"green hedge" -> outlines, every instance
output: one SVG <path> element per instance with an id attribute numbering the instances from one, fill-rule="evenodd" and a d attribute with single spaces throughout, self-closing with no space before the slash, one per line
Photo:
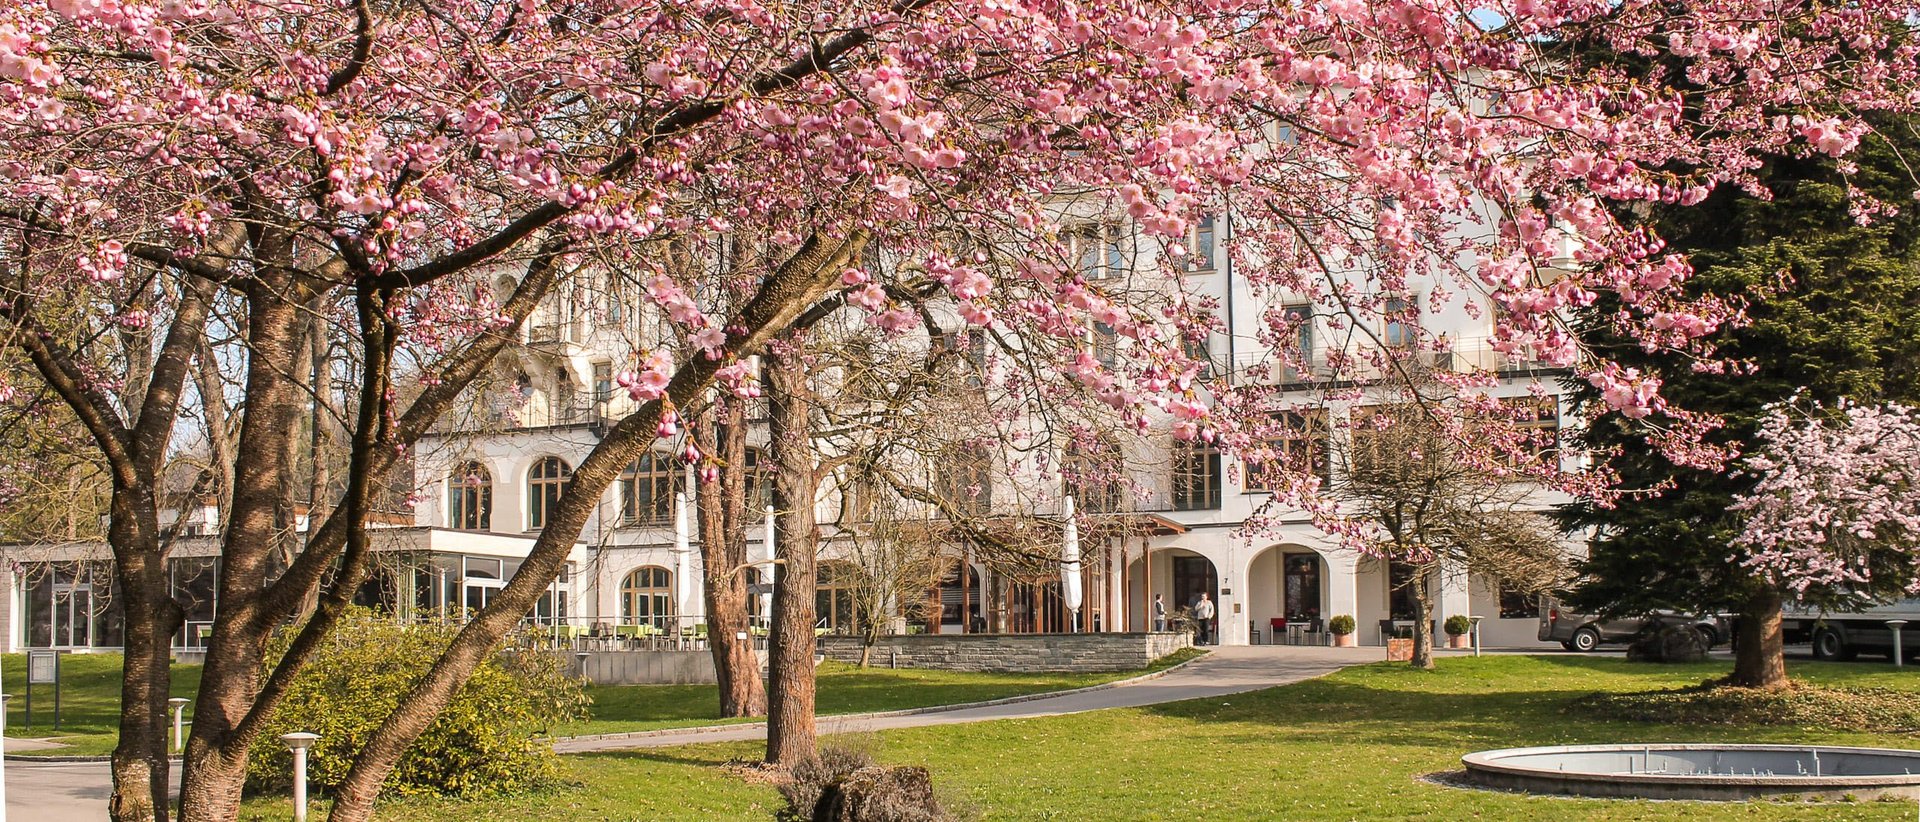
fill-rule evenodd
<path id="1" fill-rule="evenodd" d="M 472 797 L 521 791 L 550 780 L 556 772 L 557 755 L 535 738 L 553 725 L 585 718 L 589 702 L 579 681 L 566 674 L 563 661 L 552 654 L 501 652 L 482 664 L 458 695 L 403 756 L 385 785 L 395 795 L 432 794 Z M 282 734 L 304 730 L 320 736 L 309 754 L 309 784 L 323 793 L 344 779 L 354 754 L 404 694 L 420 681 L 451 640 L 458 626 L 396 623 L 364 611 L 351 612 L 303 670 L 253 746 L 248 767 L 249 790 L 284 790 L 290 787 L 291 755 L 279 739 Z M 279 659 L 291 638 L 291 628 L 275 638 L 269 660 Z"/>

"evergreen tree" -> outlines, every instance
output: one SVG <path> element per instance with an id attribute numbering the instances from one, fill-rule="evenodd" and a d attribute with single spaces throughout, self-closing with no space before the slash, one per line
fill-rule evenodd
<path id="1" fill-rule="evenodd" d="M 1767 406 L 1801 393 L 1824 402 L 1844 397 L 1867 402 L 1920 400 L 1920 210 L 1910 163 L 1920 145 L 1915 119 L 1881 120 L 1848 171 L 1827 157 L 1773 157 L 1757 173 L 1772 195 L 1770 200 L 1723 188 L 1698 207 L 1659 209 L 1644 215 L 1675 250 L 1689 254 L 1697 271 L 1688 288 L 1695 294 L 1751 300 L 1747 323 L 1723 329 L 1711 339 L 1721 354 L 1751 370 L 1738 380 L 1695 370 L 1696 356 L 1668 350 L 1647 351 L 1610 331 L 1607 320 L 1618 304 L 1604 299 L 1575 318 L 1579 333 L 1625 366 L 1659 374 L 1665 395 L 1679 407 L 1719 414 L 1726 423 L 1711 440 L 1740 448 L 1750 441 Z M 1714 472 L 1676 466 L 1646 445 L 1644 429 L 1616 416 L 1605 416 L 1581 435 L 1588 448 L 1609 451 L 1623 489 L 1665 489 L 1656 494 L 1631 494 L 1610 508 L 1581 501 L 1562 510 L 1563 526 L 1590 530 L 1589 553 L 1570 603 L 1580 610 L 1612 615 L 1660 610 L 1735 612 L 1743 616 L 1734 684 L 1772 686 L 1785 682 L 1778 649 L 1780 592 L 1748 573 L 1731 541 L 1741 522 L 1727 507 L 1755 481 L 1734 471 Z M 1849 185 L 1898 209 L 1861 225 L 1850 210 Z M 1574 386 L 1576 403 L 1599 403 L 1598 391 L 1582 383 Z"/>

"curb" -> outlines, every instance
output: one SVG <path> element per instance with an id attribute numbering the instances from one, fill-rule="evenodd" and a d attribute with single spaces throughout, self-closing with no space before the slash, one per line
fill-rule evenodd
<path id="1" fill-rule="evenodd" d="M 48 755 L 40 756 L 24 754 L 4 754 L 4 760 L 8 762 L 73 763 L 104 763 L 112 761 L 110 755 Z M 178 755 L 170 755 L 168 758 L 170 763 L 179 764 L 184 760 Z"/>
<path id="2" fill-rule="evenodd" d="M 1025 694 L 989 700 L 866 713 L 818 716 L 817 719 L 841 722 L 932 714 L 1021 703 L 1050 698 L 1095 692 L 1157 679 L 1178 671 L 1206 657 L 1210 652 L 1203 651 L 1200 655 L 1164 669 L 1120 680 L 1072 689 Z M 705 734 L 756 728 L 764 730 L 767 723 L 760 721 L 738 723 L 566 737 L 551 739 L 548 743 L 609 741 L 650 738 L 679 734 Z"/>

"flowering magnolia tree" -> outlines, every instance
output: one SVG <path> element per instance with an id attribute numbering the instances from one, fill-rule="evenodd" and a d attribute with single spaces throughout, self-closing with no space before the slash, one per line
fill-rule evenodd
<path id="1" fill-rule="evenodd" d="M 745 361 L 820 306 L 844 304 L 884 331 L 912 324 L 914 294 L 938 293 L 965 322 L 1059 344 L 1032 346 L 1036 373 L 1066 378 L 1132 423 L 1243 446 L 1257 436 L 1267 394 L 1202 379 L 1180 342 L 1218 325 L 1217 305 L 1087 271 L 1069 228 L 1114 219 L 1137 227 L 1146 264 L 1178 269 L 1203 214 L 1231 216 L 1226 255 L 1258 295 L 1312 300 L 1332 326 L 1368 338 L 1393 321 L 1414 330 L 1331 358 L 1334 377 L 1396 380 L 1413 355 L 1450 347 L 1406 320 L 1424 310 L 1493 311 L 1491 346 L 1514 357 L 1575 368 L 1630 418 L 1661 409 L 1678 425 L 1653 433 L 1658 446 L 1686 455 L 1703 421 L 1662 405 L 1657 376 L 1618 368 L 1579 348 L 1559 314 L 1605 290 L 1621 297 L 1620 327 L 1647 346 L 1684 346 L 1732 317 L 1726 306 L 1676 297 L 1689 268 L 1654 236 L 1613 221 L 1618 201 L 1695 202 L 1716 184 L 1746 184 L 1753 151 L 1846 153 L 1863 130 L 1853 111 L 1913 104 L 1912 2 L 1497 3 L 1473 11 L 1414 0 L 1277 5 L 1237 0 L 757 3 L 437 0 L 416 4 L 26 0 L 0 9 L 0 338 L 33 364 L 32 375 L 0 374 L 0 396 L 51 395 L 71 406 L 111 469 L 116 570 L 130 610 L 122 743 L 115 756 L 117 818 L 165 815 L 164 655 L 173 626 L 151 482 L 166 459 L 190 362 L 232 371 L 240 398 L 219 598 L 180 803 L 188 819 L 232 818 L 249 741 L 365 572 L 368 490 L 471 383 L 555 285 L 578 271 L 615 271 L 685 344 L 638 340 L 620 383 L 640 402 L 579 467 L 524 566 L 370 739 L 337 794 L 336 819 L 364 819 L 397 757 L 559 571 L 595 502 L 635 454 L 676 430 L 713 384 L 743 396 L 759 391 Z M 284 372 L 312 315 L 352 328 L 353 448 L 346 493 L 282 574 L 269 559 L 303 387 Z M 687 273 L 658 263 L 676 243 L 715 234 L 758 238 L 762 253 Z M 321 606 L 287 655 L 262 679 L 265 636 L 319 593 Z M 1263 317 L 1272 368 L 1306 365 L 1286 343 L 1301 320 L 1274 301 Z M 1101 325 L 1128 341 L 1123 356 L 1095 358 L 1079 343 Z M 210 315 L 244 330 L 225 353 L 204 350 Z M 860 264 L 870 244 L 914 263 L 887 269 Z M 417 365 L 418 391 L 396 391 L 394 361 Z M 1537 475 L 1594 493 L 1597 483 L 1539 465 Z M 1630 60 L 1589 61 L 1595 48 Z"/>
<path id="2" fill-rule="evenodd" d="M 1744 468 L 1759 478 L 1752 492 L 1734 506 L 1749 518 L 1736 542 L 1749 553 L 1745 564 L 1801 601 L 1831 607 L 1857 606 L 1897 595 L 1920 593 L 1920 410 L 1900 405 L 1871 406 L 1842 403 L 1830 409 L 1817 406 L 1800 412 L 1785 406 L 1773 409 L 1762 425 L 1758 448 L 1744 461 Z"/>

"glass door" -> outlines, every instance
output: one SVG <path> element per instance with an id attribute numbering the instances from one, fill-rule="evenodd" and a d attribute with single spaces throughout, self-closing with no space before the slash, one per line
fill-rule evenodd
<path id="1" fill-rule="evenodd" d="M 53 586 L 52 609 L 52 646 L 59 648 L 83 648 L 92 646 L 93 608 L 93 591 L 90 583 L 57 583 Z"/>

